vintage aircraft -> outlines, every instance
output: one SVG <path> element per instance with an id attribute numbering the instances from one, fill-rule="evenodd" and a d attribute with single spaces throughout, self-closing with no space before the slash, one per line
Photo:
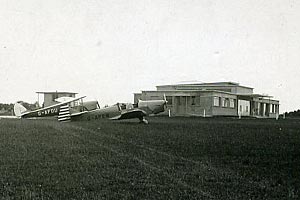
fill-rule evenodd
<path id="1" fill-rule="evenodd" d="M 73 104 L 74 107 L 77 104 L 73 103 L 84 98 L 85 96 L 76 98 L 68 97 L 71 99 L 57 99 L 58 101 L 57 100 L 58 103 L 53 105 L 35 110 L 31 111 L 29 111 L 19 102 L 15 103 L 14 108 L 14 112 L 16 117 L 21 118 L 34 118 L 45 117 L 58 116 L 59 112 L 60 112 L 61 106 L 68 104 Z"/>
<path id="2" fill-rule="evenodd" d="M 166 100 L 150 100 L 146 101 L 138 100 L 140 101 L 136 104 L 120 103 L 110 106 L 99 109 L 97 109 L 90 111 L 86 111 L 79 113 L 74 113 L 74 115 L 70 114 L 70 119 L 73 120 L 94 120 L 98 119 L 107 118 L 112 120 L 116 120 L 131 119 L 135 118 L 139 119 L 141 123 L 149 124 L 148 123 L 148 121 L 144 118 L 152 114 L 157 114 L 165 111 L 166 106 L 167 102 Z M 60 116 L 59 115 L 58 120 L 66 120 L 63 118 L 67 116 Z"/>
<path id="3" fill-rule="evenodd" d="M 76 105 L 76 103 L 73 103 L 84 98 L 86 96 L 83 96 L 78 98 L 70 97 L 61 97 L 54 100 L 58 103 L 47 107 L 41 108 L 34 110 L 30 111 L 22 105 L 22 102 L 20 101 L 14 104 L 14 116 L 0 116 L 0 119 L 3 118 L 11 119 L 28 118 L 34 119 L 35 118 L 47 117 L 58 116 L 61 106 L 67 104 L 72 104 L 72 106 Z M 82 107 L 85 108 L 89 108 L 90 110 L 90 104 L 96 104 L 94 103 L 98 101 L 93 101 L 89 102 L 84 102 Z M 93 106 L 93 107 L 98 106 L 98 104 L 94 105 Z"/>
<path id="4" fill-rule="evenodd" d="M 81 100 L 85 97 L 78 97 L 80 98 L 61 99 L 61 102 L 52 106 L 47 107 L 32 111 L 27 111 L 27 109 L 19 103 L 16 103 L 14 107 L 15 114 L 20 118 L 32 118 L 54 116 L 58 116 L 58 121 L 62 122 L 66 121 L 70 121 L 93 120 L 107 118 L 113 120 L 119 120 L 137 118 L 142 123 L 148 124 L 148 122 L 144 117 L 153 114 L 157 114 L 165 111 L 166 106 L 167 102 L 165 96 L 163 100 L 151 100 L 145 101 L 139 100 L 137 104 L 123 103 L 118 103 L 114 105 L 101 108 L 100 107 L 97 101 L 84 102 Z"/>

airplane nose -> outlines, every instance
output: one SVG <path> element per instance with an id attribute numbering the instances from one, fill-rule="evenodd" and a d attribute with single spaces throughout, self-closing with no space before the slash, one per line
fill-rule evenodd
<path id="1" fill-rule="evenodd" d="M 162 101 L 164 102 L 161 101 L 159 102 L 157 102 L 156 106 L 153 110 L 153 113 L 156 114 L 160 113 L 165 111 L 166 102 Z"/>
<path id="2" fill-rule="evenodd" d="M 167 101 L 165 101 L 163 105 L 163 109 L 166 110 L 167 108 Z"/>
<path id="3" fill-rule="evenodd" d="M 159 112 L 164 112 L 167 108 L 167 101 L 162 101 L 164 102 L 160 105 L 160 109 Z"/>

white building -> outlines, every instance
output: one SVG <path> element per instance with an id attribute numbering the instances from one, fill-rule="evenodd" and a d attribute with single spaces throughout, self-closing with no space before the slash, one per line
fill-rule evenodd
<path id="1" fill-rule="evenodd" d="M 273 100 L 271 96 L 253 93 L 253 88 L 237 84 L 239 83 L 227 82 L 216 82 L 214 83 L 202 83 L 186 84 L 164 85 L 156 86 L 157 90 L 153 91 L 144 91 L 134 94 L 134 102 L 137 103 L 138 99 L 145 100 L 163 99 L 165 94 L 168 102 L 168 108 L 173 116 L 246 116 L 266 118 L 275 118 L 279 113 L 279 100 Z"/>

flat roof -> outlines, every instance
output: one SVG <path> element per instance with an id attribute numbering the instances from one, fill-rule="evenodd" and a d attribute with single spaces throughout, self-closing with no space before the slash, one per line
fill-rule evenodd
<path id="1" fill-rule="evenodd" d="M 148 92 L 152 93 L 156 92 L 160 93 L 169 92 L 182 92 L 186 93 L 191 92 L 215 92 L 228 94 L 237 96 L 237 94 L 233 93 L 220 90 L 198 90 L 194 89 L 196 90 L 155 90 L 141 91 L 143 94 L 143 92 L 147 93 Z M 142 94 L 140 93 L 134 93 L 137 94 Z"/>
<path id="2" fill-rule="evenodd" d="M 238 94 L 224 91 L 218 90 L 159 90 L 161 91 L 154 90 L 150 90 L 148 91 L 141 91 L 141 93 L 133 93 L 136 94 L 142 94 L 143 92 L 148 93 L 146 92 L 152 93 L 156 93 L 173 92 L 181 92 L 185 93 L 192 92 L 214 92 L 221 93 L 225 94 L 234 95 L 238 97 L 253 97 L 260 98 L 258 97 L 264 98 L 262 97 L 269 98 L 273 98 L 273 96 L 261 94 Z M 271 99 L 270 100 L 274 101 L 278 101 L 280 100 Z"/>
<path id="3" fill-rule="evenodd" d="M 174 86 L 202 86 L 207 87 L 205 86 L 210 87 L 218 87 L 223 86 L 221 87 L 231 86 L 235 86 L 242 87 L 246 88 L 253 89 L 252 87 L 244 86 L 240 85 L 239 83 L 231 82 L 213 82 L 209 83 L 183 83 L 175 84 L 159 85 L 155 87 L 159 87 Z"/>
<path id="4" fill-rule="evenodd" d="M 238 96 L 242 96 L 255 97 L 266 97 L 273 98 L 273 96 L 261 94 L 235 94 Z"/>

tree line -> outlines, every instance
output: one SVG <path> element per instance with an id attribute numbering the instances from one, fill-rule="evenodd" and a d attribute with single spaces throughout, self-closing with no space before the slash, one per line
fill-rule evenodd
<path id="1" fill-rule="evenodd" d="M 297 110 L 289 112 L 285 112 L 285 116 L 288 117 L 300 117 L 300 109 Z"/>
<path id="2" fill-rule="evenodd" d="M 10 103 L 11 104 L 0 103 L 0 115 L 12 115 L 13 113 L 14 108 L 14 104 Z M 21 103 L 26 109 L 30 110 L 34 110 L 40 107 L 38 105 L 38 102 L 33 103 L 33 104 L 25 102 L 18 102 Z"/>
<path id="3" fill-rule="evenodd" d="M 6 104 L 0 103 L 0 115 L 11 115 L 13 111 L 14 104 Z"/>

